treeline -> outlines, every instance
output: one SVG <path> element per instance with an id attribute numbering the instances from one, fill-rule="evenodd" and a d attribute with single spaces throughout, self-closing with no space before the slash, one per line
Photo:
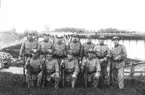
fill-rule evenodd
<path id="1" fill-rule="evenodd" d="M 134 39 L 137 40 L 135 39 L 139 40 L 137 39 L 145 40 L 145 33 L 140 33 L 136 31 L 132 31 L 120 30 L 115 28 L 111 28 L 101 29 L 97 31 L 93 30 L 88 30 L 81 28 L 74 28 L 70 27 L 67 27 L 63 28 L 57 28 L 52 31 L 45 31 L 44 33 L 48 33 L 49 35 L 49 32 L 61 32 L 59 33 L 64 32 L 71 32 L 75 34 L 69 35 L 70 36 L 77 36 L 81 38 L 87 38 L 89 36 L 85 34 L 86 33 L 94 33 L 90 35 L 88 35 L 95 39 L 96 39 L 100 36 L 98 35 L 105 35 L 107 39 L 111 39 L 113 36 L 117 36 L 121 38 L 122 39 L 132 39 L 130 40 Z M 24 37 L 25 36 L 27 36 L 30 31 L 26 30 L 23 34 L 18 34 L 16 33 L 16 29 L 12 29 L 12 31 L 9 31 L 15 34 L 19 35 L 19 37 L 20 39 Z M 40 32 L 33 30 L 35 31 L 31 31 L 35 37 L 36 34 L 36 36 L 39 35 L 39 36 L 43 35 L 43 33 L 42 31 L 40 34 Z"/>
<path id="2" fill-rule="evenodd" d="M 73 32 L 78 34 L 70 35 L 68 36 L 76 36 L 80 38 L 86 38 L 89 36 L 87 35 L 85 35 L 83 34 L 87 32 L 90 33 L 88 32 L 92 33 L 93 31 L 94 35 L 90 35 L 92 38 L 96 39 L 100 36 L 98 35 L 105 35 L 106 37 L 106 39 L 110 39 L 115 36 L 121 37 L 119 38 L 123 40 L 124 39 L 130 40 L 128 39 L 133 40 L 140 40 L 138 39 L 143 40 L 145 40 L 145 33 L 138 33 L 137 31 L 133 31 L 119 30 L 115 28 L 111 28 L 101 29 L 97 31 L 93 30 L 88 30 L 76 28 L 70 28 L 66 27 L 68 28 L 60 28 L 53 30 L 56 31 L 63 32 L 61 31 L 66 32 Z"/>

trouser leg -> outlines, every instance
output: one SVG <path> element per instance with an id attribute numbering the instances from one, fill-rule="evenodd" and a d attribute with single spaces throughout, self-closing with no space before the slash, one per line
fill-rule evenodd
<path id="1" fill-rule="evenodd" d="M 26 76 L 27 87 L 30 88 L 31 86 L 31 75 L 27 73 Z"/>
<path id="2" fill-rule="evenodd" d="M 116 86 L 117 83 L 118 71 L 116 68 L 112 68 L 112 85 L 115 86 Z"/>
<path id="3" fill-rule="evenodd" d="M 56 77 L 55 80 L 54 88 L 57 89 L 60 81 L 60 78 Z"/>
<path id="4" fill-rule="evenodd" d="M 94 89 L 96 87 L 98 87 L 99 79 L 99 77 L 95 77 L 93 81 L 93 85 Z"/>
<path id="5" fill-rule="evenodd" d="M 75 86 L 77 78 L 72 78 L 72 88 L 75 88 Z"/>
<path id="6" fill-rule="evenodd" d="M 104 83 L 107 78 L 107 67 L 106 63 L 102 63 L 101 65 L 101 69 L 102 79 Z"/>
<path id="7" fill-rule="evenodd" d="M 118 81 L 119 87 L 121 90 L 124 86 L 124 68 L 119 68 L 118 71 Z"/>

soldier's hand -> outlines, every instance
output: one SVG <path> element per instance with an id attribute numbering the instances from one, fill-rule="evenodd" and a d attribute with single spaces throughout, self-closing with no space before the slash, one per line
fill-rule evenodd
<path id="1" fill-rule="evenodd" d="M 75 72 L 72 76 L 74 79 L 76 76 Z"/>
<path id="2" fill-rule="evenodd" d="M 96 75 L 93 77 L 97 77 L 97 79 L 100 75 L 98 72 L 94 74 Z"/>
<path id="3" fill-rule="evenodd" d="M 19 56 L 18 59 L 21 60 L 22 60 L 22 56 Z"/>
<path id="4" fill-rule="evenodd" d="M 104 60 L 102 59 L 101 59 L 99 60 L 101 64 Z"/>
<path id="5" fill-rule="evenodd" d="M 119 55 L 114 59 L 116 60 L 120 60 L 121 58 L 121 56 Z"/>
<path id="6" fill-rule="evenodd" d="M 59 73 L 56 73 L 56 77 L 59 77 Z"/>

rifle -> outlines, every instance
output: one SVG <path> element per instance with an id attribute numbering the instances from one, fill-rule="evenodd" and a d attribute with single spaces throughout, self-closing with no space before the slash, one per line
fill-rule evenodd
<path id="1" fill-rule="evenodd" d="M 65 75 L 65 67 L 63 65 L 62 70 L 62 85 L 64 88 L 65 81 L 65 77 L 64 79 Z"/>
<path id="2" fill-rule="evenodd" d="M 84 73 L 84 77 L 85 87 L 89 86 L 87 85 L 88 79 L 88 66 L 86 65 L 84 69 L 85 71 Z"/>
<path id="3" fill-rule="evenodd" d="M 46 78 L 46 74 L 45 76 L 46 72 L 46 68 L 45 59 L 43 63 L 42 76 L 42 87 L 45 87 L 45 83 L 46 79 L 45 81 Z"/>
<path id="4" fill-rule="evenodd" d="M 62 85 L 64 88 L 65 80 L 65 68 L 63 62 L 62 64 L 61 69 L 62 75 L 61 73 L 62 79 Z"/>
<path id="5" fill-rule="evenodd" d="M 25 80 L 26 81 L 25 68 L 26 61 L 26 57 L 24 55 L 23 57 L 23 73 Z"/>
<path id="6" fill-rule="evenodd" d="M 108 74 L 108 83 L 110 86 L 112 79 L 112 63 L 110 59 L 109 58 L 108 63 L 110 63 Z"/>

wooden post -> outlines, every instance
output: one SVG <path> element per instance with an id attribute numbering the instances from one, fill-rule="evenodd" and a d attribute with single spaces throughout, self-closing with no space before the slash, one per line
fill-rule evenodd
<path id="1" fill-rule="evenodd" d="M 144 40 L 144 61 L 145 59 L 145 38 Z"/>
<path id="2" fill-rule="evenodd" d="M 143 71 L 141 69 L 140 77 L 144 76 L 143 75 Z"/>
<path id="3" fill-rule="evenodd" d="M 133 62 L 131 62 L 130 71 L 130 77 L 133 77 L 134 73 L 134 69 Z"/>

